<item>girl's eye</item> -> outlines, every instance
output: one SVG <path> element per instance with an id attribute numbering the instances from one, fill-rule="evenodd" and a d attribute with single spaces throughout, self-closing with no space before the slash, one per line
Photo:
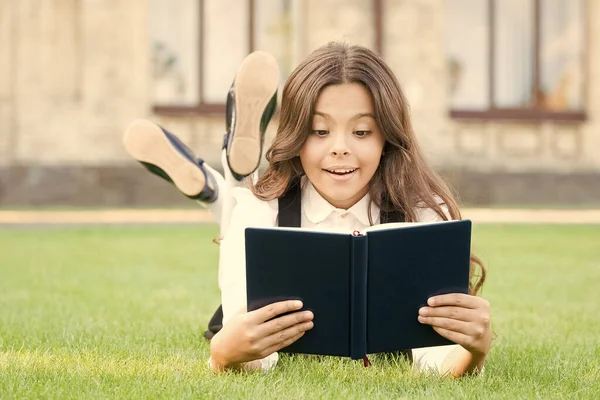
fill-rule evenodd
<path id="1" fill-rule="evenodd" d="M 328 131 L 324 130 L 313 130 L 312 133 L 317 136 L 322 137 L 327 135 Z"/>
<path id="2" fill-rule="evenodd" d="M 361 130 L 363 131 L 355 131 L 354 134 L 358 137 L 364 137 L 371 133 L 371 131 Z"/>

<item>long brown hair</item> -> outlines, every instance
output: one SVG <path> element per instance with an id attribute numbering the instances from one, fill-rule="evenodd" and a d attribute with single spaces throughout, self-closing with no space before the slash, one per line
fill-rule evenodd
<path id="1" fill-rule="evenodd" d="M 399 84 L 392 71 L 378 55 L 363 46 L 352 46 L 342 43 L 329 43 L 310 54 L 292 73 L 283 88 L 279 125 L 273 142 L 266 154 L 268 168 L 251 190 L 259 199 L 270 200 L 280 197 L 293 182 L 304 175 L 299 158 L 300 151 L 311 131 L 311 126 L 317 100 L 320 93 L 326 86 L 347 83 L 360 83 L 369 90 L 373 102 L 375 118 L 386 141 L 380 165 L 370 183 L 370 200 L 385 211 L 401 210 L 407 222 L 416 222 L 416 207 L 432 208 L 444 220 L 449 220 L 442 208 L 444 204 L 448 207 L 450 218 L 455 220 L 462 219 L 457 203 L 448 187 L 434 170 L 427 163 L 417 143 L 410 119 L 408 103 Z M 470 294 L 476 294 L 484 283 L 486 272 L 484 265 L 476 256 L 471 255 Z"/>

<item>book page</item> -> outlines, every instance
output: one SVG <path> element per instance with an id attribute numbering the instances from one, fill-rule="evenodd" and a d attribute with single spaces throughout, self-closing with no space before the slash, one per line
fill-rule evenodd
<path id="1" fill-rule="evenodd" d="M 428 222 L 401 222 L 380 224 L 371 226 L 364 229 L 361 233 L 366 233 L 376 231 L 403 228 L 411 227 L 419 225 L 431 225 L 449 222 L 450 221 L 432 221 Z"/>
<path id="2" fill-rule="evenodd" d="M 370 232 L 403 228 L 408 228 L 416 226 L 442 224 L 452 222 L 456 222 L 456 220 L 452 220 L 450 221 L 435 221 L 413 222 L 400 222 L 380 224 L 367 227 L 359 231 L 360 234 L 366 234 Z M 329 228 L 325 228 L 321 227 L 317 228 L 281 227 L 255 227 L 257 228 L 278 231 L 292 231 L 310 233 L 322 233 L 338 235 L 352 235 L 353 233 L 343 229 L 333 227 Z M 247 228 L 255 228 L 251 226 Z"/>
<path id="3" fill-rule="evenodd" d="M 347 235 L 352 233 L 345 230 L 341 230 L 338 228 L 309 228 L 287 227 L 255 227 L 249 226 L 246 228 L 252 228 L 269 230 L 278 231 L 286 231 L 310 233 L 323 233 L 332 234 Z"/>

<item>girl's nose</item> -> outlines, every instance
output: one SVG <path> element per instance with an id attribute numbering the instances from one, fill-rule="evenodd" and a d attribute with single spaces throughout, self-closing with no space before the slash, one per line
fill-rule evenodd
<path id="1" fill-rule="evenodd" d="M 331 154 L 335 156 L 351 154 L 346 140 L 346 135 L 343 133 L 337 133 L 333 135 L 333 141 L 331 150 Z"/>

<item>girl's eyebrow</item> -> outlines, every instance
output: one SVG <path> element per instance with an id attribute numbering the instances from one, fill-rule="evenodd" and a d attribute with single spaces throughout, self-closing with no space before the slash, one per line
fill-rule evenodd
<path id="1" fill-rule="evenodd" d="M 324 119 L 329 119 L 330 117 L 330 115 L 322 112 L 316 111 L 315 110 L 314 115 L 316 115 L 326 118 Z"/>
<path id="2" fill-rule="evenodd" d="M 374 119 L 375 119 L 375 117 L 373 113 L 360 113 L 356 115 L 351 119 L 354 120 L 359 119 L 364 117 L 368 117 Z"/>
<path id="3" fill-rule="evenodd" d="M 355 120 L 359 119 L 363 117 L 369 117 L 373 119 L 375 119 L 375 117 L 373 113 L 367 113 L 361 113 L 357 114 L 351 118 L 351 120 Z M 329 114 L 318 111 L 315 111 L 314 114 L 325 118 L 326 119 L 330 119 L 331 117 Z"/>

